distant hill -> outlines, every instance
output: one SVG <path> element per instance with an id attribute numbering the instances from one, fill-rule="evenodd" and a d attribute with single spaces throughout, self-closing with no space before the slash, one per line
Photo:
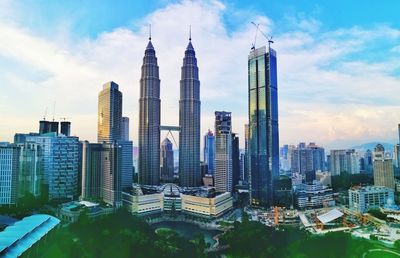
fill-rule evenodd
<path id="1" fill-rule="evenodd" d="M 382 144 L 384 147 L 386 151 L 392 150 L 394 145 L 389 143 L 381 142 L 369 142 L 371 143 L 367 143 L 352 147 L 353 149 L 360 150 L 364 150 L 370 149 L 371 151 L 375 148 L 377 144 Z"/>

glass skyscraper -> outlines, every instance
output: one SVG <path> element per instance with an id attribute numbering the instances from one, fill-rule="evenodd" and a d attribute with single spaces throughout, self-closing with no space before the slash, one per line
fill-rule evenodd
<path id="1" fill-rule="evenodd" d="M 248 76 L 249 124 L 249 154 L 251 185 L 251 201 L 253 205 L 269 206 L 273 204 L 273 179 L 279 176 L 279 142 L 278 119 L 277 73 L 277 61 L 275 49 L 263 47 L 251 50 L 248 59 Z"/>
<path id="2" fill-rule="evenodd" d="M 204 137 L 204 148 L 203 153 L 204 157 L 204 161 L 207 165 L 208 169 L 207 174 L 214 175 L 215 169 L 215 137 L 212 131 L 210 130 L 209 129 L 207 133 Z"/>
<path id="3" fill-rule="evenodd" d="M 139 129 L 138 140 L 139 144 L 138 148 L 139 154 L 138 163 L 139 183 L 145 185 L 159 185 L 160 181 L 160 107 L 161 103 L 160 96 L 160 89 L 159 68 L 157 64 L 157 59 L 155 51 L 150 38 L 144 54 L 143 63 L 141 70 L 139 109 Z"/>
<path id="4" fill-rule="evenodd" d="M 200 186 L 201 182 L 200 161 L 200 84 L 196 57 L 195 52 L 190 39 L 186 49 L 181 70 L 180 90 L 179 111 L 179 123 L 180 127 L 179 142 L 179 177 L 180 185 L 186 187 Z"/>

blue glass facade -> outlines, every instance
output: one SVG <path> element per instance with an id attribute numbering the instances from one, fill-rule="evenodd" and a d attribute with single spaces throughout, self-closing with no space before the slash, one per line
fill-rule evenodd
<path id="1" fill-rule="evenodd" d="M 251 51 L 248 60 L 249 120 L 249 155 L 251 183 L 251 198 L 252 204 L 267 206 L 272 205 L 273 187 L 272 183 L 274 178 L 279 177 L 279 141 L 278 118 L 277 74 L 277 64 L 276 53 L 271 47 L 267 53 L 265 46 Z"/>
<path id="2" fill-rule="evenodd" d="M 215 169 L 215 137 L 211 131 L 209 130 L 207 134 L 204 137 L 204 161 L 208 166 L 208 174 L 214 175 Z"/>

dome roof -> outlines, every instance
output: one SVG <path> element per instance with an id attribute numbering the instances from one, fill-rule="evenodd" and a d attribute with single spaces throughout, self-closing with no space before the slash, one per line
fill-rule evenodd
<path id="1" fill-rule="evenodd" d="M 176 185 L 171 183 L 168 183 L 162 186 L 162 191 L 164 195 L 164 196 L 175 197 L 179 197 L 181 192 L 181 191 L 180 187 Z"/>

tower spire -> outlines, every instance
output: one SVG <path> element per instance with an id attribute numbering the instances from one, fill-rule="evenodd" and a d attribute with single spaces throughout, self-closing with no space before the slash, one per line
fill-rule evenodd
<path id="1" fill-rule="evenodd" d="M 149 24 L 149 39 L 151 42 L 151 24 Z"/>
<path id="2" fill-rule="evenodd" d="M 191 41 L 191 25 L 189 25 L 189 41 Z"/>

